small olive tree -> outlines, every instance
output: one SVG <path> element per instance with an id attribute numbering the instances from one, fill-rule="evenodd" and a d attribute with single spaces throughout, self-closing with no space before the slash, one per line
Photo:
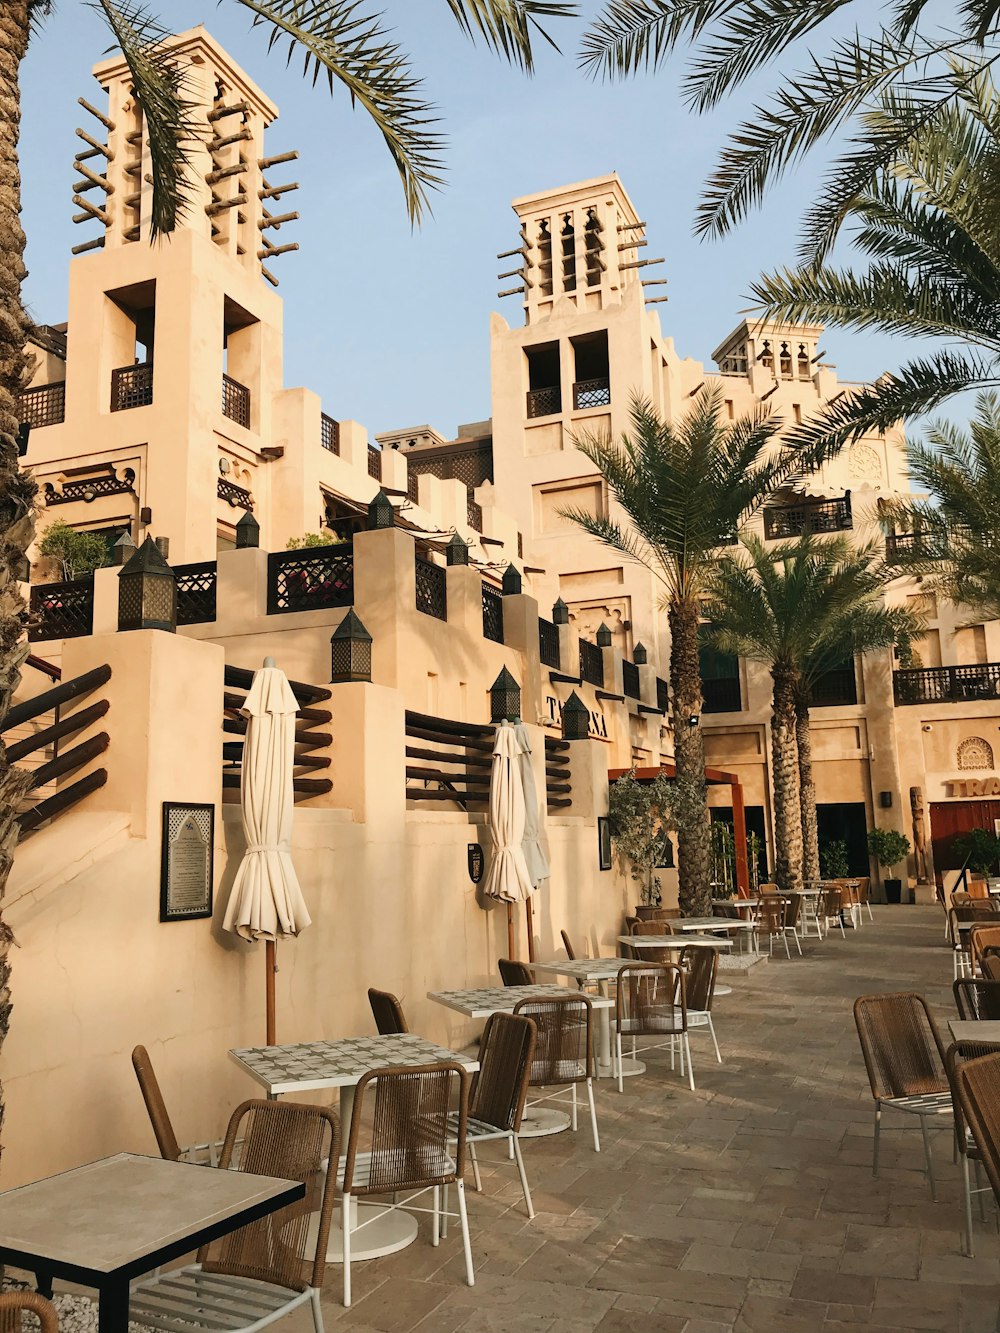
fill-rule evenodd
<path id="1" fill-rule="evenodd" d="M 38 551 L 44 557 L 58 563 L 63 579 L 70 580 L 83 577 L 111 564 L 111 557 L 107 541 L 98 533 L 78 531 L 63 520 L 57 520 L 49 525 L 38 544 Z"/>
<path id="2" fill-rule="evenodd" d="M 649 783 L 639 783 L 633 770 L 611 783 L 609 794 L 609 819 L 612 841 L 619 858 L 630 865 L 630 877 L 639 884 L 642 905 L 655 906 L 660 899 L 653 871 L 667 831 L 675 826 L 672 811 L 673 783 L 661 773 Z"/>

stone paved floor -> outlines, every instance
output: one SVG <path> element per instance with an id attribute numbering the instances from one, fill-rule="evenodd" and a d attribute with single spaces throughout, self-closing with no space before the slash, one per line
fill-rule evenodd
<path id="1" fill-rule="evenodd" d="M 725 1333 L 853 1333 L 925 1329 L 961 1333 L 993 1331 L 1000 1302 L 1000 1241 L 994 1221 L 977 1224 L 977 1258 L 960 1256 L 960 1194 L 948 1134 L 935 1134 L 941 1202 L 932 1205 L 923 1174 L 919 1132 L 883 1130 L 882 1175 L 873 1181 L 870 1168 L 872 1105 L 850 1008 L 858 993 L 915 988 L 929 996 L 942 1022 L 952 1015 L 949 958 L 937 909 L 875 907 L 875 925 L 806 946 L 806 958 L 775 959 L 732 981 L 733 994 L 716 1001 L 716 1024 L 726 1063 L 715 1065 L 707 1036 L 694 1037 L 698 1091 L 692 1094 L 657 1056 L 646 1076 L 627 1080 L 623 1097 L 609 1082 L 597 1085 L 603 1153 L 594 1155 L 587 1132 L 530 1141 L 524 1149 L 538 1215 L 526 1220 L 514 1169 L 492 1145 L 482 1196 L 468 1191 L 477 1285 L 466 1287 L 457 1229 L 435 1250 L 425 1224 L 417 1242 L 401 1253 L 354 1267 L 354 1306 L 347 1312 L 339 1304 L 339 1267 L 329 1269 L 323 1306 L 328 1328 L 387 1333 Z M 309 1327 L 295 1316 L 286 1333 Z"/>

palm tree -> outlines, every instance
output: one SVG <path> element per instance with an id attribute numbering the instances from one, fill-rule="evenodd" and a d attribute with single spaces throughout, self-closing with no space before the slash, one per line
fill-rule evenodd
<path id="1" fill-rule="evenodd" d="M 985 619 L 1000 618 L 1000 397 L 991 391 L 977 395 L 976 408 L 968 433 L 945 421 L 931 425 L 923 442 L 909 442 L 907 449 L 909 472 L 918 489 L 930 493 L 926 498 L 903 498 L 882 504 L 885 524 L 904 529 L 905 537 L 888 537 L 888 549 L 899 572 L 931 575 L 937 590 Z"/>
<path id="2" fill-rule="evenodd" d="M 697 233 L 722 236 L 762 199 L 768 188 L 828 136 L 836 136 L 847 145 L 834 162 L 804 220 L 801 251 L 804 263 L 825 257 L 853 203 L 881 171 L 888 169 L 912 135 L 936 120 L 1000 58 L 997 0 L 968 0 L 960 6 L 943 8 L 918 0 L 877 8 L 863 0 L 738 0 L 606 0 L 602 12 L 584 36 L 579 62 L 595 76 L 621 77 L 660 67 L 678 49 L 688 45 L 694 50 L 682 93 L 695 112 L 712 111 L 732 92 L 784 54 L 789 46 L 833 21 L 839 25 L 853 13 L 857 24 L 820 54 L 810 41 L 805 68 L 796 74 L 782 70 L 776 89 L 731 133 L 707 181 L 696 219 Z M 871 116 L 880 99 L 897 100 L 900 114 L 885 120 Z"/>
<path id="3" fill-rule="evenodd" d="M 725 556 L 714 571 L 703 610 L 709 622 L 708 640 L 721 650 L 767 664 L 772 676 L 772 760 L 774 791 L 775 878 L 786 890 L 800 889 L 802 879 L 819 879 L 819 853 L 809 716 L 811 696 L 821 676 L 856 654 L 887 648 L 907 640 L 919 627 L 911 611 L 884 606 L 883 595 L 892 575 L 883 564 L 876 542 L 854 547 L 845 536 L 824 539 L 806 533 L 796 541 L 770 548 L 755 534 L 743 538 L 743 551 Z"/>
<path id="4" fill-rule="evenodd" d="M 775 438 L 781 422 L 761 411 L 732 422 L 722 420 L 720 388 L 700 391 L 686 416 L 676 424 L 663 421 L 648 401 L 634 398 L 630 414 L 630 430 L 618 441 L 590 436 L 574 442 L 600 473 L 622 518 L 572 509 L 564 512 L 586 532 L 651 572 L 662 590 L 671 637 L 669 675 L 672 693 L 671 708 L 679 797 L 678 832 L 681 908 L 685 914 L 706 914 L 710 904 L 710 844 L 704 774 L 704 747 L 700 721 L 703 700 L 699 670 L 699 608 L 720 548 L 731 542 L 742 524 L 764 499 L 811 461 Z"/>
<path id="5" fill-rule="evenodd" d="M 909 361 L 898 373 L 837 399 L 795 432 L 802 439 L 830 433 L 845 441 L 874 429 L 885 430 L 903 418 L 927 411 L 963 389 L 1000 385 L 1000 237 L 995 203 L 1000 195 L 1000 97 L 985 76 L 966 87 L 956 101 L 902 142 L 890 167 L 879 173 L 852 206 L 850 235 L 855 249 L 871 261 L 865 271 L 808 265 L 767 274 L 751 287 L 762 319 L 812 321 L 965 344 L 967 351 L 949 347 Z M 885 102 L 870 123 L 902 131 L 911 115 L 903 97 L 894 97 Z"/>
<path id="6" fill-rule="evenodd" d="M 21 300 L 25 237 L 21 226 L 18 145 L 20 65 L 51 8 L 50 0 L 6 0 L 0 7 L 0 414 L 0 725 L 5 717 L 28 650 L 22 639 L 25 608 L 17 580 L 34 533 L 35 483 L 19 466 L 17 399 L 25 369 L 24 345 L 27 322 Z M 440 140 L 432 107 L 401 46 L 387 35 L 380 14 L 364 13 L 358 0 L 236 0 L 253 15 L 253 24 L 269 30 L 270 45 L 287 41 L 288 53 L 303 56 L 305 76 L 340 85 L 376 124 L 400 173 L 409 217 L 417 223 L 426 209 L 428 192 L 441 184 Z M 163 43 L 167 33 L 139 0 L 93 0 L 125 57 L 144 116 L 151 158 L 153 236 L 171 233 L 183 211 L 187 194 L 185 145 L 199 133 L 186 102 L 182 76 Z M 546 35 L 539 21 L 569 15 L 576 7 L 567 0 L 444 0 L 453 16 L 470 38 L 480 38 L 494 51 L 528 71 L 533 67 L 533 35 Z M 0 742 L 0 903 L 3 896 L 18 836 L 17 809 L 27 779 L 9 764 Z M 0 919 L 0 1048 L 7 1033 L 10 1011 L 10 933 Z"/>

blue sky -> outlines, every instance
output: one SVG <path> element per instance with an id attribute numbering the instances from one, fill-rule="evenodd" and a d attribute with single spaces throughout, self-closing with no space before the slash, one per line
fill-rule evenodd
<path id="1" fill-rule="evenodd" d="M 300 150 L 300 161 L 284 170 L 303 187 L 291 197 L 302 218 L 288 230 L 301 249 L 274 262 L 285 304 L 285 383 L 315 388 L 331 416 L 362 421 L 373 432 L 428 422 L 449 436 L 459 423 L 489 416 L 489 313 L 498 308 L 512 324 L 522 319 L 517 297 L 498 302 L 497 253 L 516 245 L 516 220 L 508 204 L 519 195 L 617 170 L 648 226 L 649 256 L 663 255 L 669 302 L 657 307 L 665 332 L 674 337 L 679 353 L 705 360 L 746 308 L 749 284 L 761 270 L 793 260 L 796 217 L 820 180 L 824 159 L 816 156 L 770 195 L 766 207 L 724 241 L 704 243 L 693 238 L 691 223 L 701 183 L 727 131 L 753 102 L 748 93 L 708 118 L 689 115 L 676 92 L 682 66 L 612 86 L 591 82 L 575 67 L 573 25 L 564 25 L 563 57 L 540 50 L 538 74 L 530 80 L 467 42 L 440 0 L 382 0 L 439 107 L 449 139 L 447 189 L 435 197 L 433 215 L 414 233 L 406 218 L 398 177 L 380 138 L 341 92 L 312 86 L 276 50 L 268 57 L 265 31 L 250 31 L 250 14 L 236 3 L 151 3 L 175 31 L 202 22 L 279 104 L 282 114 L 270 132 L 269 151 Z M 75 101 L 98 90 L 88 71 L 110 44 L 109 34 L 84 0 L 62 0 L 26 57 L 21 155 L 29 272 L 25 295 L 33 317 L 48 323 L 65 319 L 68 254 L 81 232 L 70 223 L 74 127 L 87 118 Z M 895 368 L 912 347 L 880 336 L 830 331 L 823 344 L 843 379 L 866 379 Z M 596 12 L 597 0 L 583 0 L 584 14 Z"/>

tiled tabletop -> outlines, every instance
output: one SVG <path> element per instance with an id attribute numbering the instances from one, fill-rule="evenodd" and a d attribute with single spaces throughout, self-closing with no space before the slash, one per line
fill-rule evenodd
<path id="1" fill-rule="evenodd" d="M 414 1065 L 455 1060 L 470 1072 L 478 1069 L 478 1062 L 413 1034 L 386 1035 L 377 1035 L 280 1046 L 230 1050 L 229 1054 L 240 1067 L 272 1094 L 353 1086 L 370 1070 L 385 1066 Z"/>
<path id="2" fill-rule="evenodd" d="M 532 969 L 538 972 L 547 972 L 564 976 L 569 976 L 581 981 L 594 981 L 615 980 L 621 967 L 632 961 L 621 957 L 592 959 L 558 960 L 531 963 Z"/>
<path id="3" fill-rule="evenodd" d="M 477 988 L 436 992 L 428 992 L 428 998 L 447 1007 L 473 1018 L 485 1018 L 498 1011 L 511 1011 L 519 1001 L 528 998 L 543 999 L 562 996 L 580 998 L 579 989 L 561 986 L 541 984 L 532 986 Z M 594 1009 L 611 1008 L 614 1001 L 602 996 L 588 996 Z"/>
<path id="4" fill-rule="evenodd" d="M 620 935 L 617 942 L 627 944 L 640 948 L 671 948 L 678 951 L 690 947 L 710 947 L 727 950 L 732 948 L 732 941 L 726 936 L 690 935 Z"/>
<path id="5" fill-rule="evenodd" d="M 950 1020 L 948 1025 L 953 1041 L 961 1041 L 1000 1042 L 1000 1021 L 990 1020 Z"/>

